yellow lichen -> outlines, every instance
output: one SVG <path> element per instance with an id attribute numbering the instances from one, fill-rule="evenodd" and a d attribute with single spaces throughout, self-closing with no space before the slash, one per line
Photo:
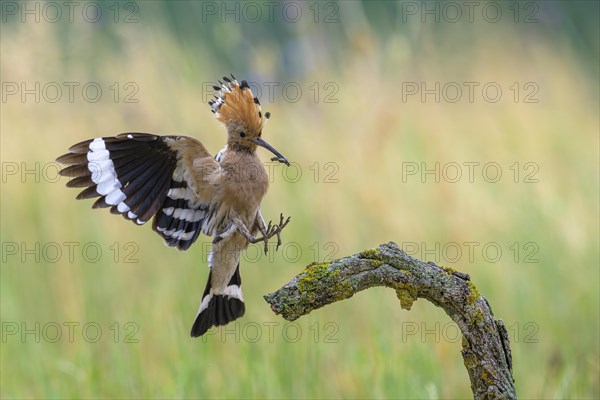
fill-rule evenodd
<path id="1" fill-rule="evenodd" d="M 476 307 L 476 308 L 474 311 L 474 319 L 476 323 L 477 324 L 478 324 L 482 323 L 484 318 L 484 314 L 482 310 L 478 307 Z"/>
<path id="2" fill-rule="evenodd" d="M 328 269 L 331 263 L 327 262 L 322 263 L 313 263 L 308 265 L 304 273 L 299 277 L 298 282 L 298 288 L 304 292 L 313 289 L 317 282 L 318 281 L 329 275 L 334 276 L 339 275 L 339 270 L 329 272 Z"/>
<path id="3" fill-rule="evenodd" d="M 456 270 L 450 267 L 445 266 L 441 266 L 441 268 L 449 274 L 451 274 L 451 275 L 457 272 Z"/>
<path id="4" fill-rule="evenodd" d="M 493 376 L 490 374 L 489 374 L 487 370 L 483 369 L 483 370 L 481 373 L 481 377 L 485 383 L 489 385 L 493 385 L 494 381 Z"/>
<path id="5" fill-rule="evenodd" d="M 473 308 L 469 318 L 471 322 L 477 324 L 481 324 L 484 319 L 484 315 L 483 311 L 478 304 L 475 304 L 480 297 L 480 293 L 471 281 L 467 281 L 467 285 L 469 289 L 469 293 L 467 297 L 467 303 L 468 307 Z"/>
<path id="6" fill-rule="evenodd" d="M 471 281 L 467 281 L 467 285 L 469 288 L 469 294 L 467 298 L 467 301 L 469 306 L 473 306 L 480 296 L 480 294 L 477 289 Z"/>
<path id="7" fill-rule="evenodd" d="M 371 249 L 363 251 L 359 255 L 359 257 L 362 258 L 378 260 L 383 261 L 383 255 L 382 255 L 380 250 L 378 249 Z"/>
<path id="8" fill-rule="evenodd" d="M 402 308 L 406 310 L 410 310 L 414 301 L 418 298 L 417 294 L 417 290 L 413 286 L 406 284 L 401 284 L 396 290 L 397 297 L 400 301 Z"/>
<path id="9" fill-rule="evenodd" d="M 298 279 L 298 288 L 302 293 L 307 301 L 312 302 L 316 300 L 318 295 L 321 293 L 323 288 L 327 288 L 329 293 L 334 293 L 336 301 L 350 297 L 353 293 L 353 286 L 348 282 L 339 280 L 340 271 L 337 269 L 330 269 L 331 263 L 327 262 L 323 263 L 313 263 L 308 266 L 303 274 Z"/>

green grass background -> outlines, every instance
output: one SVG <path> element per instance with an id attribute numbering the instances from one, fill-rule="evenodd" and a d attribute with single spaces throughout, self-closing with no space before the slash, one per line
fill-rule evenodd
<path id="1" fill-rule="evenodd" d="M 317 3 L 322 13 L 335 11 L 336 23 L 315 23 L 309 2 L 301 5 L 304 15 L 296 24 L 277 18 L 235 22 L 205 15 L 202 2 L 138 2 L 137 23 L 114 23 L 106 2 L 102 21 L 91 25 L 76 15 L 75 22 L 23 22 L 9 15 L 1 30 L 2 83 L 99 82 L 104 92 L 97 104 L 84 101 L 78 90 L 72 104 L 64 97 L 55 103 L 11 96 L 1 104 L 2 224 L 0 395 L 5 398 L 461 398 L 472 396 L 455 331 L 443 311 L 420 299 L 409 312 L 401 309 L 393 291 L 377 287 L 303 317 L 293 327 L 271 312 L 261 296 L 280 287 L 311 262 L 347 255 L 390 241 L 420 244 L 417 256 L 467 272 L 511 332 L 516 389 L 521 398 L 596 398 L 600 395 L 599 328 L 598 2 L 536 2 L 538 23 L 514 23 L 509 3 L 499 3 L 504 13 L 499 23 L 487 23 L 477 13 L 474 22 L 420 21 L 419 16 L 403 18 L 401 2 Z M 298 182 L 285 180 L 278 166 L 262 207 L 265 218 L 276 219 L 281 211 L 294 218 L 282 236 L 289 249 L 253 261 L 255 247 L 241 267 L 247 314 L 229 333 L 220 330 L 202 341 L 187 336 L 207 277 L 205 237 L 184 254 L 167 248 L 149 226 L 138 227 L 104 210 L 90 210 L 91 201 L 74 201 L 76 191 L 64 187 L 67 178 L 57 179 L 52 161 L 76 141 L 128 131 L 194 135 L 214 153 L 222 147 L 225 134 L 208 109 L 205 85 L 229 73 L 254 82 L 295 82 L 304 90 L 297 102 L 286 101 L 279 89 L 270 101 L 263 85 L 262 108 L 274 114 L 263 136 L 302 169 Z M 498 103 L 485 102 L 477 90 L 474 102 L 420 101 L 417 95 L 402 102 L 402 82 L 497 82 L 505 92 Z M 402 182 L 403 163 L 425 163 L 430 169 L 435 163 L 496 162 L 502 167 L 502 180 L 487 183 L 477 168 L 473 184 L 464 177 L 456 183 L 411 177 Z M 538 84 L 537 103 L 514 102 L 509 88 L 514 82 Z M 138 103 L 114 102 L 109 85 L 136 82 Z M 459 242 L 464 254 L 455 261 L 422 250 Z M 510 165 L 537 164 L 536 183 L 523 183 L 525 169 L 515 184 Z M 497 243 L 504 252 L 498 262 L 489 262 L 480 252 L 484 243 Z M 95 344 L 84 338 L 81 328 L 89 322 L 101 327 L 102 335 Z M 87 262 L 80 251 L 89 242 L 103 250 L 97 262 Z M 327 82 L 336 84 L 335 103 L 324 103 Z M 538 246 L 532 263 L 524 263 L 528 241 Z M 15 326 L 35 331 L 39 322 L 40 334 L 7 334 Z M 124 261 L 129 241 L 138 249 L 131 264 Z M 40 245 L 39 262 L 22 250 Z M 62 337 L 52 344 L 53 324 L 60 325 Z M 471 260 L 465 242 L 480 242 Z M 54 242 L 63 251 L 55 263 L 51 252 Z M 79 243 L 71 263 L 66 244 Z M 40 173 L 21 176 L 22 168 L 34 169 L 38 162 Z M 120 20 L 133 9 L 119 3 Z M 321 90 L 316 102 L 310 87 L 316 82 Z M 516 260 L 510 246 L 515 242 L 522 248 Z M 335 168 L 336 184 L 323 180 Z M 72 342 L 66 323 L 76 323 Z M 111 246 L 115 243 L 121 249 L 116 261 Z M 13 243 L 20 248 L 15 256 L 7 250 Z M 123 336 L 134 329 L 133 344 Z M 18 174 L 7 174 L 17 164 Z M 320 172 L 315 183 L 315 162 Z"/>

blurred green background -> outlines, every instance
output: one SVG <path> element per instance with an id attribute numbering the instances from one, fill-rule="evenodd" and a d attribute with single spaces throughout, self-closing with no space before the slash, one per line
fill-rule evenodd
<path id="1" fill-rule="evenodd" d="M 309 263 L 344 256 L 394 240 L 416 256 L 467 272 L 511 334 L 516 389 L 521 398 L 599 398 L 599 82 L 599 2 L 456 2 L 194 2 L 2 2 L 1 49 L 2 262 L 1 273 L 1 397 L 8 398 L 469 398 L 471 394 L 456 327 L 442 311 L 420 299 L 409 312 L 401 309 L 392 289 L 372 289 L 317 311 L 291 324 L 273 314 L 261 296 L 280 287 Z M 242 320 L 196 341 L 188 336 L 207 277 L 205 237 L 184 254 L 167 248 L 149 226 L 138 227 L 104 210 L 90 210 L 92 201 L 75 201 L 76 190 L 64 188 L 67 178 L 57 178 L 54 159 L 80 140 L 132 131 L 196 136 L 215 154 L 224 144 L 225 133 L 209 111 L 210 85 L 228 72 L 249 81 L 272 116 L 263 136 L 295 164 L 289 170 L 270 164 L 272 185 L 261 207 L 266 219 L 276 219 L 281 211 L 294 218 L 283 234 L 285 247 L 264 257 L 254 245 L 243 258 L 242 276 L 247 312 Z M 269 153 L 259 152 L 268 164 Z"/>

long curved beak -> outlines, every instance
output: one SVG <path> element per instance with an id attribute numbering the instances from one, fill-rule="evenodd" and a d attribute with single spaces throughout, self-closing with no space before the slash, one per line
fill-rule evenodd
<path id="1" fill-rule="evenodd" d="M 271 159 L 287 164 L 285 165 L 290 166 L 289 161 L 280 153 L 268 143 L 258 136 L 256 139 L 252 140 L 252 142 L 259 146 L 263 147 L 272 152 L 276 157 L 277 158 Z"/>

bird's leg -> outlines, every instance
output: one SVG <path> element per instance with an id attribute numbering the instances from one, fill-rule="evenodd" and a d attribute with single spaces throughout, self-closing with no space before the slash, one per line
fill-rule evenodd
<path id="1" fill-rule="evenodd" d="M 237 213 L 234 211 L 230 214 L 232 219 L 232 220 L 240 233 L 251 243 L 264 242 L 264 249 L 265 255 L 268 251 L 268 240 L 276 235 L 278 239 L 276 251 L 281 244 L 280 232 L 290 222 L 290 216 L 284 221 L 283 213 L 280 216 L 280 223 L 275 225 L 270 221 L 266 227 L 261 214 L 259 222 L 258 220 L 259 229 L 262 233 L 262 237 L 256 237 L 252 235 Z"/>
<path id="2" fill-rule="evenodd" d="M 263 235 L 261 238 L 257 238 L 250 233 L 250 231 L 241 219 L 241 218 L 236 212 L 232 210 L 230 214 L 232 221 L 240 234 L 241 234 L 251 243 L 256 243 L 264 240 L 264 251 L 266 255 L 268 248 L 268 236 Z M 266 229 L 267 233 L 270 228 Z"/>
<path id="3" fill-rule="evenodd" d="M 232 210 L 230 214 L 231 219 L 234 225 L 237 229 L 239 233 L 240 233 L 248 240 L 249 240 L 253 237 L 250 232 L 249 230 L 236 212 Z"/>
<path id="4" fill-rule="evenodd" d="M 255 225 L 264 237 L 265 236 L 266 236 L 270 228 L 267 227 L 264 220 L 259 208 L 257 215 L 255 219 Z"/>
<path id="5" fill-rule="evenodd" d="M 238 228 L 235 223 L 233 223 L 223 232 L 219 234 L 214 236 L 213 240 L 213 244 L 215 244 L 221 241 L 222 240 L 227 238 L 233 234 Z"/>

